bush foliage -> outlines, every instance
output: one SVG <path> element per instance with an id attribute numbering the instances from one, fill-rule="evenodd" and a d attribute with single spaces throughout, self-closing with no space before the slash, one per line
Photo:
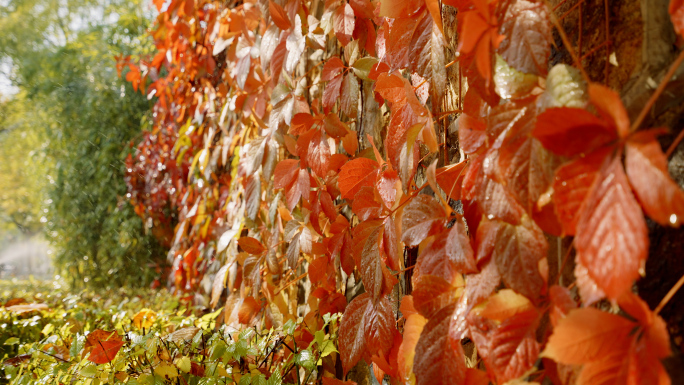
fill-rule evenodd
<path id="1" fill-rule="evenodd" d="M 218 312 L 205 314 L 169 293 L 149 290 L 124 290 L 67 292 L 58 283 L 20 282 L 2 281 L 0 285 L 0 293 L 4 306 L 0 308 L 0 322 L 4 325 L 0 333 L 3 379 L 12 384 L 95 384 L 113 383 L 140 384 L 242 384 L 279 385 L 284 383 L 299 384 L 320 381 L 323 366 L 334 366 L 333 357 L 337 354 L 336 341 L 338 326 L 338 315 L 327 316 L 321 330 L 310 330 L 301 322 L 286 322 L 280 330 L 250 328 L 239 330 L 217 325 Z"/>

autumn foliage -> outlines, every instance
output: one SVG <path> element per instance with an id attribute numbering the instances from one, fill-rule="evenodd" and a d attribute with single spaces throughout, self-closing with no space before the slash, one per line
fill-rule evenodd
<path id="1" fill-rule="evenodd" d="M 684 193 L 667 173 L 667 158 L 656 139 L 664 129 L 641 127 L 643 116 L 631 123 L 617 92 L 589 80 L 583 70 L 566 64 L 549 66 L 555 15 L 546 2 L 527 0 L 379 0 L 258 0 L 227 2 L 204 0 L 155 1 L 159 15 L 152 31 L 157 55 L 141 62 L 121 61 L 119 66 L 131 66 L 125 77 L 155 100 L 153 130 L 146 132 L 135 156 L 128 159 L 130 200 L 170 249 L 175 287 L 185 293 L 210 292 L 212 307 L 225 302 L 224 323 L 265 326 L 301 316 L 312 331 L 319 330 L 323 314 L 343 312 L 339 333 L 340 373 L 329 372 L 322 377 L 343 376 L 362 360 L 373 365 L 375 376 L 389 375 L 394 383 L 504 384 L 519 378 L 537 382 L 547 376 L 556 384 L 670 384 L 660 361 L 671 353 L 665 322 L 631 291 L 649 255 L 645 215 L 663 226 L 679 226 L 684 215 Z M 572 253 L 558 255 L 548 247 L 550 238 L 573 236 Z M 677 32 L 683 32 L 684 2 L 672 0 L 669 10 Z M 574 266 L 574 282 L 562 282 L 549 268 L 551 257 L 557 269 Z M 591 307 L 611 302 L 620 314 Z M 463 347 L 475 345 L 478 359 L 466 356 Z M 302 329 L 299 343 L 311 343 L 311 334 Z M 449 22 L 443 18 L 448 7 L 457 13 Z"/>

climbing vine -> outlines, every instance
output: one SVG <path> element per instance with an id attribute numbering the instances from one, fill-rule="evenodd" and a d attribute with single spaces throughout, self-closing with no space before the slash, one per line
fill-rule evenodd
<path id="1" fill-rule="evenodd" d="M 558 383 L 670 383 L 660 360 L 671 354 L 666 324 L 631 290 L 649 256 L 645 215 L 664 226 L 679 226 L 684 214 L 684 193 L 667 173 L 667 158 L 656 139 L 662 130 L 642 126 L 644 118 L 664 87 L 657 89 L 639 117 L 631 123 L 617 92 L 589 79 L 548 1 L 524 0 L 380 0 L 253 0 L 249 1 L 155 0 L 159 15 L 151 32 L 158 50 L 152 58 L 118 60 L 127 79 L 156 102 L 153 113 L 154 124 L 127 162 L 130 201 L 170 249 L 174 287 L 185 294 L 207 293 L 212 307 L 225 306 L 218 321 L 231 325 L 253 325 L 266 328 L 301 317 L 311 330 L 320 330 L 325 314 L 342 312 L 339 334 L 340 373 L 320 371 L 320 377 L 344 376 L 361 361 L 372 363 L 375 376 L 411 383 L 504 384 L 516 379 L 540 382 L 545 376 Z M 558 33 L 573 63 L 549 65 L 554 33 Z M 676 31 L 683 32 L 684 2 L 673 0 L 669 9 Z M 549 252 L 549 239 L 574 236 L 564 253 Z M 569 268 L 575 282 L 560 280 Z M 605 311 L 608 302 L 623 312 Z"/>

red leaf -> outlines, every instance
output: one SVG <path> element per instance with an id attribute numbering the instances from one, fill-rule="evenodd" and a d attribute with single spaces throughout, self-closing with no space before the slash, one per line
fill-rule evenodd
<path id="1" fill-rule="evenodd" d="M 401 270 L 400 258 L 403 258 L 403 248 L 401 252 L 398 243 L 396 225 L 393 216 L 388 216 L 385 220 L 384 224 L 383 239 L 383 250 L 385 254 L 387 266 L 393 270 L 397 271 Z"/>
<path id="2" fill-rule="evenodd" d="M 349 0 L 350 5 L 358 17 L 369 19 L 374 19 L 374 14 L 375 6 L 368 0 Z"/>
<path id="3" fill-rule="evenodd" d="M 669 13 L 671 17 L 671 20 L 675 30 L 679 35 L 684 36 L 684 0 L 671 0 L 669 7 Z"/>
<path id="4" fill-rule="evenodd" d="M 239 246 L 245 251 L 253 255 L 257 255 L 261 254 L 266 251 L 266 249 L 261 242 L 256 239 L 252 237 L 241 237 L 238 241 Z"/>
<path id="5" fill-rule="evenodd" d="M 585 200 L 598 175 L 601 166 L 609 153 L 610 149 L 596 151 L 585 157 L 580 157 L 575 160 L 565 164 L 556 170 L 553 186 L 554 191 L 553 198 L 555 208 L 565 235 L 574 235 L 576 232 L 576 225 Z"/>
<path id="6" fill-rule="evenodd" d="M 485 123 L 464 113 L 459 116 L 457 120 L 458 124 L 458 130 L 459 144 L 462 150 L 467 154 L 472 154 L 478 151 L 485 143 L 487 139 Z"/>
<path id="7" fill-rule="evenodd" d="M 261 305 L 251 295 L 243 300 L 238 311 L 238 319 L 241 324 L 249 324 L 256 315 L 261 309 Z"/>
<path id="8" fill-rule="evenodd" d="M 416 246 L 420 243 L 427 237 L 442 230 L 445 224 L 446 218 L 446 213 L 440 202 L 433 197 L 423 194 L 419 194 L 411 200 L 411 202 L 404 208 L 402 218 L 402 241 L 409 246 Z"/>
<path id="9" fill-rule="evenodd" d="M 324 256 L 314 259 L 309 265 L 308 270 L 308 274 L 309 278 L 314 285 L 324 280 L 326 276 L 328 265 L 328 258 Z"/>
<path id="10" fill-rule="evenodd" d="M 406 68 L 409 64 L 409 53 L 411 45 L 406 42 L 410 42 L 417 24 L 424 16 L 424 12 L 421 12 L 417 17 L 394 19 L 389 28 L 388 38 L 386 44 L 387 50 L 385 60 L 392 68 Z"/>
<path id="11" fill-rule="evenodd" d="M 490 260 L 485 265 L 478 274 L 471 274 L 466 277 L 466 295 L 470 306 L 475 306 L 477 305 L 489 297 L 499 285 L 501 278 L 495 262 Z"/>
<path id="12" fill-rule="evenodd" d="M 466 377 L 464 385 L 489 385 L 489 378 L 486 372 L 484 371 L 473 368 L 466 368 Z"/>
<path id="13" fill-rule="evenodd" d="M 581 364 L 598 360 L 608 355 L 611 351 L 620 350 L 626 351 L 629 346 L 629 335 L 635 324 L 622 317 L 592 308 L 584 308 L 569 312 L 568 316 L 560 320 L 547 344 L 544 355 L 557 361 L 568 364 Z"/>
<path id="14" fill-rule="evenodd" d="M 369 358 L 375 354 L 386 357 L 393 345 L 393 336 L 395 329 L 395 319 L 390 302 L 385 297 L 375 302 L 371 299 L 368 293 L 364 293 L 352 300 L 347 307 L 340 323 L 339 338 L 339 345 L 340 355 L 344 372 L 348 372 L 361 358 Z"/>
<path id="15" fill-rule="evenodd" d="M 378 178 L 376 182 L 376 187 L 379 194 L 382 200 L 387 207 L 390 208 L 393 206 L 396 199 L 397 191 L 397 183 L 400 183 L 400 181 L 396 171 L 390 169 L 386 169 L 379 173 Z"/>
<path id="16" fill-rule="evenodd" d="M 380 243 L 382 239 L 383 226 L 378 226 L 369 234 L 364 243 L 359 267 L 360 271 L 360 275 L 366 290 L 375 302 L 379 299 L 390 293 L 392 289 L 397 282 L 396 278 L 388 271 L 381 257 Z"/>
<path id="17" fill-rule="evenodd" d="M 159 13 L 161 10 L 165 2 L 165 0 L 153 0 L 154 3 Z"/>
<path id="18" fill-rule="evenodd" d="M 330 113 L 340 96 L 340 91 L 344 77 L 340 74 L 332 79 L 324 88 L 323 93 L 323 97 L 322 102 L 324 110 L 326 114 Z"/>
<path id="19" fill-rule="evenodd" d="M 595 106 L 602 117 L 606 121 L 611 122 L 621 138 L 625 138 L 629 134 L 630 128 L 630 121 L 626 110 L 618 94 L 614 91 L 600 84 L 591 83 L 588 88 L 591 103 Z"/>
<path id="20" fill-rule="evenodd" d="M 355 263 L 360 267 L 361 263 L 361 258 L 368 239 L 371 235 L 378 232 L 383 225 L 383 219 L 373 219 L 364 221 L 353 228 L 353 251 L 352 251 Z"/>
<path id="21" fill-rule="evenodd" d="M 540 7 L 538 3 L 527 0 L 517 0 L 507 7 L 500 30 L 501 34 L 506 36 L 499 48 L 499 53 L 508 64 L 520 72 L 542 76 L 547 73 L 547 64 L 550 53 L 551 41 L 551 28 L 546 7 Z"/>
<path id="22" fill-rule="evenodd" d="M 413 289 L 412 294 L 414 307 L 421 315 L 429 319 L 442 309 L 450 305 L 455 304 L 457 299 L 456 292 L 457 288 L 443 278 L 438 276 L 422 274 L 413 280 Z"/>
<path id="23" fill-rule="evenodd" d="M 443 309 L 430 319 L 423 329 L 415 349 L 414 370 L 416 378 L 416 385 L 451 384 L 460 384 L 464 383 L 466 375 L 465 357 L 460 341 L 450 341 L 449 332 L 452 316 L 456 306 L 452 305 Z"/>
<path id="24" fill-rule="evenodd" d="M 524 216 L 520 225 L 513 225 L 498 221 L 490 222 L 486 219 L 481 222 L 479 226 L 487 226 L 488 221 L 495 226 L 491 231 L 496 231 L 496 240 L 493 246 L 492 258 L 496 264 L 505 284 L 510 288 L 534 301 L 541 295 L 544 282 L 539 271 L 539 261 L 547 256 L 548 243 L 543 233 L 529 217 Z M 482 247 L 478 239 L 478 250 Z M 478 237 L 480 232 L 478 228 Z"/>
<path id="25" fill-rule="evenodd" d="M 542 142 L 543 146 L 559 155 L 566 156 L 572 156 L 589 153 L 593 150 L 609 143 L 617 139 L 617 133 L 614 128 L 587 111 L 579 108 L 559 107 L 561 108 L 549 108 L 537 117 L 537 122 L 532 135 Z"/>
<path id="26" fill-rule="evenodd" d="M 292 159 L 287 159 L 279 162 L 275 168 L 274 177 L 274 189 L 282 189 L 286 188 L 292 184 L 296 179 L 298 175 L 299 169 L 299 161 Z"/>
<path id="27" fill-rule="evenodd" d="M 416 13 L 420 8 L 423 4 L 423 2 L 419 0 L 397 0 L 393 1 L 387 0 L 382 0 L 380 7 L 380 16 L 383 16 L 391 18 L 404 18 L 409 17 Z"/>
<path id="28" fill-rule="evenodd" d="M 475 63 L 478 71 L 488 85 L 491 83 L 492 73 L 492 52 L 497 49 L 505 36 L 498 34 L 496 16 L 489 11 L 489 4 L 495 3 L 484 3 L 480 6 L 480 2 L 475 2 L 478 6 L 476 9 L 458 13 L 459 34 L 460 32 L 458 51 L 463 55 L 470 55 L 475 54 Z"/>
<path id="29" fill-rule="evenodd" d="M 87 335 L 84 353 L 90 352 L 88 359 L 90 361 L 97 364 L 103 364 L 111 362 L 121 348 L 125 344 L 116 331 L 108 332 L 100 329 L 96 329 Z"/>
<path id="30" fill-rule="evenodd" d="M 658 142 L 651 137 L 641 139 L 638 134 L 626 142 L 626 159 L 625 164 L 630 183 L 641 205 L 648 216 L 663 226 L 668 226 L 678 227 L 684 216 L 684 192 L 670 176 L 667 167 L 667 160 Z"/>
<path id="31" fill-rule="evenodd" d="M 467 165 L 466 161 L 449 165 L 436 170 L 435 175 L 437 183 L 441 189 L 445 191 L 450 198 L 454 200 L 461 200 L 461 188 L 465 174 L 464 170 Z"/>
<path id="32" fill-rule="evenodd" d="M 323 68 L 321 76 L 321 80 L 326 81 L 330 81 L 342 73 L 345 67 L 344 64 L 340 58 L 336 56 L 333 56 L 326 62 Z"/>
<path id="33" fill-rule="evenodd" d="M 365 158 L 358 158 L 348 162 L 341 168 L 338 179 L 338 182 L 342 198 L 351 200 L 362 187 L 373 187 L 375 183 L 376 177 L 378 170 L 378 162 Z"/>
<path id="34" fill-rule="evenodd" d="M 536 308 L 513 316 L 506 320 L 491 334 L 489 344 L 490 350 L 484 358 L 487 369 L 493 372 L 499 385 L 520 377 L 533 367 L 539 354 L 540 348 L 539 344 L 536 340 L 535 333 L 539 318 Z"/>
<path id="35" fill-rule="evenodd" d="M 324 133 L 323 135 L 319 129 L 312 129 L 313 135 L 308 143 L 308 147 L 306 155 L 306 161 L 311 168 L 318 176 L 323 177 L 327 175 L 331 153 L 330 148 Z"/>
<path id="36" fill-rule="evenodd" d="M 287 15 L 281 6 L 273 1 L 274 0 L 269 0 L 269 12 L 274 23 L 282 30 L 286 30 L 290 29 L 292 25 Z"/>
<path id="37" fill-rule="evenodd" d="M 498 163 L 503 180 L 508 190 L 514 194 L 518 202 L 530 213 L 538 211 L 537 204 L 540 198 L 551 186 L 554 181 L 554 173 L 561 161 L 558 156 L 545 149 L 539 141 L 529 135 L 530 131 L 527 127 L 509 136 L 500 149 Z"/>
<path id="38" fill-rule="evenodd" d="M 445 91 L 446 83 L 446 74 L 444 50 L 446 43 L 440 30 L 431 17 L 424 16 L 418 24 L 415 29 L 408 53 L 409 61 L 409 69 L 415 72 L 429 81 L 432 94 L 435 100 L 440 98 Z M 437 5 L 437 0 L 433 3 Z"/>
<path id="39" fill-rule="evenodd" d="M 358 80 L 352 71 L 349 71 L 344 77 L 340 94 L 340 110 L 350 118 L 356 118 L 358 109 L 358 104 L 360 92 Z"/>
<path id="40" fill-rule="evenodd" d="M 482 154 L 472 161 L 470 163 L 463 181 L 462 198 L 476 204 L 479 211 L 477 217 L 485 215 L 490 219 L 500 219 L 508 223 L 515 224 L 519 224 L 523 215 L 525 215 L 525 210 L 517 201 L 513 195 L 501 184 L 491 179 L 485 174 L 484 165 L 493 166 L 494 162 L 488 154 Z"/>
<path id="41" fill-rule="evenodd" d="M 457 275 L 476 272 L 477 270 L 474 258 L 474 254 L 470 244 L 470 239 L 466 233 L 464 224 L 458 219 L 453 227 L 436 235 L 434 241 L 422 251 L 417 262 L 415 274 L 427 274 L 439 276 L 449 282 L 453 282 Z"/>
<path id="42" fill-rule="evenodd" d="M 618 300 L 623 309 L 636 318 L 638 322 L 633 322 L 617 315 L 606 313 L 593 308 L 587 308 L 571 311 L 568 316 L 560 320 L 549 340 L 543 355 L 565 364 L 585 364 L 577 383 L 594 384 L 670 384 L 670 380 L 664 370 L 660 361 L 671 353 L 667 331 L 662 319 L 650 311 L 644 302 L 630 292 Z"/>
<path id="43" fill-rule="evenodd" d="M 332 16 L 335 35 L 342 45 L 345 46 L 351 41 L 355 23 L 355 16 L 352 7 L 347 3 L 345 2 L 334 11 Z"/>
<path id="44" fill-rule="evenodd" d="M 371 218 L 378 218 L 382 212 L 382 204 L 376 200 L 374 190 L 372 187 L 362 187 L 357 194 L 356 194 L 352 203 L 352 211 L 358 216 L 360 221 L 364 221 Z"/>
<path id="45" fill-rule="evenodd" d="M 296 180 L 286 190 L 286 200 L 288 208 L 291 210 L 294 208 L 301 198 L 308 200 L 310 191 L 310 177 L 308 171 L 300 168 Z"/>
<path id="46" fill-rule="evenodd" d="M 587 306 L 597 302 L 606 296 L 604 292 L 599 288 L 594 280 L 589 275 L 587 268 L 577 261 L 574 272 L 579 293 L 584 305 Z"/>
<path id="47" fill-rule="evenodd" d="M 648 247 L 648 234 L 645 222 L 639 206 L 632 193 L 620 161 L 621 157 L 617 156 L 605 162 L 581 212 L 577 227 L 575 242 L 578 259 L 588 270 L 589 275 L 610 299 L 615 299 L 631 287 L 647 257 Z"/>
<path id="48" fill-rule="evenodd" d="M 557 285 L 552 285 L 549 290 L 549 297 L 551 302 L 550 319 L 553 326 L 555 327 L 561 319 L 565 317 L 571 310 L 577 308 L 577 304 L 568 289 Z"/>

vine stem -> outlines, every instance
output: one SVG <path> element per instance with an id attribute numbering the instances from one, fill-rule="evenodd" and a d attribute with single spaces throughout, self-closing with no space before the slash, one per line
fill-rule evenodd
<path id="1" fill-rule="evenodd" d="M 684 137 L 684 129 L 682 129 L 671 145 L 669 147 L 665 155 L 666 158 L 669 158 L 677 147 Z"/>
<path id="2" fill-rule="evenodd" d="M 661 301 L 654 311 L 656 315 L 664 308 L 674 295 L 684 284 L 684 275 L 682 275 L 678 281 L 669 291 L 666 295 Z"/>
<path id="3" fill-rule="evenodd" d="M 295 283 L 304 278 L 308 273 L 305 273 L 296 278 L 292 281 L 288 283 L 277 291 L 274 295 L 275 296 L 277 295 L 285 289 Z"/>
<path id="4" fill-rule="evenodd" d="M 652 94 L 650 98 L 646 104 L 642 109 L 640 113 L 633 123 L 630 129 L 630 132 L 634 132 L 643 122 L 646 116 L 653 106 L 658 97 L 660 96 L 678 68 L 684 61 L 684 50 L 682 50 L 675 61 L 673 63 L 664 77 L 661 81 L 656 91 Z"/>
<path id="5" fill-rule="evenodd" d="M 571 252 L 574 247 L 574 238 L 567 250 L 565 256 L 564 256 L 560 266 L 558 275 L 555 280 L 557 284 L 560 283 L 560 280 L 562 276 L 563 271 L 569 259 Z"/>
<path id="6" fill-rule="evenodd" d="M 560 23 L 548 0 L 544 0 L 544 3 L 549 11 L 549 15 L 552 22 L 555 26 L 558 31 L 562 41 L 564 45 L 573 59 L 576 66 L 580 71 L 584 79 L 587 83 L 591 83 L 589 77 L 581 63 L 579 58 L 574 50 L 564 29 Z"/>

